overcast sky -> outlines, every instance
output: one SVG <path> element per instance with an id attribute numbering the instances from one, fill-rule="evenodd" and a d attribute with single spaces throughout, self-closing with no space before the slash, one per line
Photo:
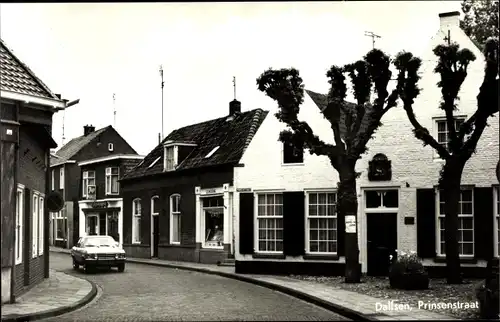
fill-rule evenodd
<path id="1" fill-rule="evenodd" d="M 55 92 L 70 100 L 80 98 L 80 103 L 65 111 L 65 142 L 83 134 L 84 124 L 93 124 L 97 129 L 113 123 L 113 93 L 115 93 L 116 127 L 123 137 L 141 154 L 147 154 L 158 142 L 158 135 L 161 131 L 161 84 L 159 66 L 163 64 L 165 85 L 164 92 L 164 136 L 175 128 L 227 115 L 229 101 L 233 99 L 232 77 L 236 77 L 237 99 L 241 101 L 243 111 L 256 108 L 275 109 L 274 102 L 256 89 L 256 78 L 267 68 L 295 67 L 299 70 L 307 88 L 326 93 L 328 86 L 325 74 L 332 64 L 340 65 L 360 59 L 372 46 L 371 38 L 364 35 L 365 31 L 371 31 L 381 36 L 375 46 L 392 55 L 401 50 L 411 51 L 417 55 L 424 50 L 427 43 L 439 26 L 438 13 L 460 10 L 460 1 L 341 1 L 337 2 L 229 3 L 105 3 L 0 4 L 0 36 L 19 58 L 23 61 Z M 62 141 L 63 112 L 54 115 L 53 135 L 60 148 Z"/>

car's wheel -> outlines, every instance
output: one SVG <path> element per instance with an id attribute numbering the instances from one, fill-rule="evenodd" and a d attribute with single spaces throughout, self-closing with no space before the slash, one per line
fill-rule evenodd
<path id="1" fill-rule="evenodd" d="M 79 265 L 76 261 L 74 257 L 73 260 L 73 269 L 78 270 L 79 269 Z"/>
<path id="2" fill-rule="evenodd" d="M 125 266 L 125 264 L 119 264 L 117 267 L 119 272 L 124 272 Z"/>
<path id="3" fill-rule="evenodd" d="M 87 264 L 83 264 L 85 265 L 83 266 L 85 274 L 90 274 L 92 272 L 93 268 Z"/>

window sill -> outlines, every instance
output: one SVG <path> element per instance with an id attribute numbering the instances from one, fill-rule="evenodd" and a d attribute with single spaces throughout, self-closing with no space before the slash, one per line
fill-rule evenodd
<path id="1" fill-rule="evenodd" d="M 178 242 L 170 241 L 170 244 L 173 245 L 180 245 L 180 242 Z"/>
<path id="2" fill-rule="evenodd" d="M 469 264 L 477 264 L 477 259 L 473 257 L 460 257 L 460 263 Z M 435 263 L 446 263 L 446 257 L 444 256 L 437 256 L 434 260 Z"/>
<path id="3" fill-rule="evenodd" d="M 119 191 L 118 193 L 106 193 L 106 196 L 118 196 L 119 195 Z"/>
<path id="4" fill-rule="evenodd" d="M 286 166 L 284 167 L 293 166 L 303 166 L 306 164 L 302 163 L 282 163 L 281 166 Z"/>
<path id="5" fill-rule="evenodd" d="M 55 238 L 56 241 L 67 241 L 67 239 L 61 238 Z M 62 218 L 57 218 L 60 219 L 64 219 Z"/>
<path id="6" fill-rule="evenodd" d="M 287 257 L 283 254 L 277 253 L 256 253 L 252 255 L 253 258 L 258 259 L 284 259 Z"/>
<path id="7" fill-rule="evenodd" d="M 310 260 L 338 260 L 339 258 L 338 254 L 316 254 L 308 253 L 310 254 L 305 254 L 303 255 L 303 259 Z"/>
<path id="8" fill-rule="evenodd" d="M 18 262 L 17 260 L 15 263 L 15 266 L 23 264 L 23 262 L 21 261 Z"/>

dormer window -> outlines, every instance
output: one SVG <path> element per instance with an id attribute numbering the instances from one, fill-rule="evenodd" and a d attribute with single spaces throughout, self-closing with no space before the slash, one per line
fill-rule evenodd
<path id="1" fill-rule="evenodd" d="M 165 171 L 170 171 L 175 170 L 175 169 L 177 165 L 177 155 L 178 147 L 174 145 L 170 146 L 168 146 L 164 147 L 164 165 Z"/>
<path id="2" fill-rule="evenodd" d="M 217 146 L 211 150 L 205 157 L 206 158 L 210 158 L 220 147 L 221 146 Z"/>

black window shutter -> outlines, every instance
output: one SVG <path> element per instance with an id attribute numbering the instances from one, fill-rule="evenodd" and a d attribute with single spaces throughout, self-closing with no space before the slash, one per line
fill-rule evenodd
<path id="1" fill-rule="evenodd" d="M 436 244 L 435 240 L 436 234 L 436 223 L 435 200 L 435 193 L 434 189 L 417 189 L 417 254 L 422 258 L 434 258 L 436 255 Z"/>
<path id="2" fill-rule="evenodd" d="M 240 254 L 253 254 L 254 250 L 254 193 L 239 193 L 240 200 L 239 209 L 239 250 Z"/>
<path id="3" fill-rule="evenodd" d="M 337 253 L 340 257 L 345 255 L 345 244 L 344 240 L 345 236 L 345 217 L 344 213 L 340 213 L 338 210 L 338 199 L 339 197 L 337 193 L 337 250 L 338 248 Z"/>
<path id="4" fill-rule="evenodd" d="M 488 260 L 492 258 L 493 254 L 494 235 L 493 228 L 493 190 L 490 186 L 485 188 L 474 188 L 474 253 L 476 258 Z"/>
<path id="5" fill-rule="evenodd" d="M 305 201 L 304 192 L 283 192 L 283 241 L 284 255 L 297 256 L 305 254 L 305 218 L 304 205 Z"/>

